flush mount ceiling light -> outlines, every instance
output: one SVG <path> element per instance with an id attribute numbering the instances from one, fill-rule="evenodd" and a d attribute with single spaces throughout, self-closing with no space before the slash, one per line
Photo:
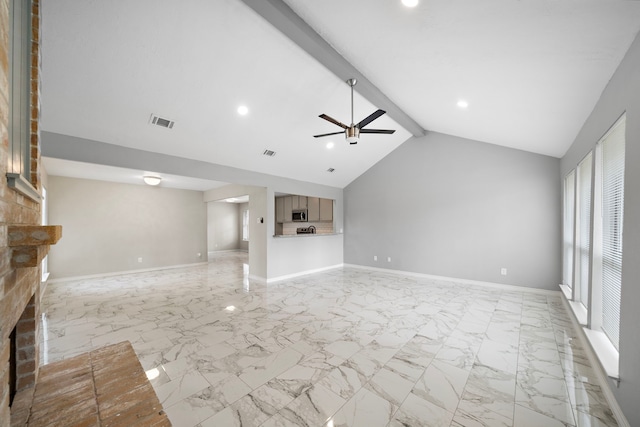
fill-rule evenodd
<path id="1" fill-rule="evenodd" d="M 402 4 L 406 6 L 407 7 L 414 7 L 418 5 L 419 1 L 420 0 L 402 0 Z"/>
<path id="2" fill-rule="evenodd" d="M 249 111 L 247 106 L 243 105 L 240 105 L 237 110 L 238 114 L 243 115 L 241 116 L 247 115 Z"/>
<path id="3" fill-rule="evenodd" d="M 143 180 L 146 184 L 151 186 L 155 186 L 159 185 L 162 179 L 160 176 L 156 175 L 143 175 Z"/>

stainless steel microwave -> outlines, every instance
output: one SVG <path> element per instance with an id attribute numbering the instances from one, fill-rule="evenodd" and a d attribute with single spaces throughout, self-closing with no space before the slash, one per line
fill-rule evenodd
<path id="1" fill-rule="evenodd" d="M 307 220 L 307 209 L 297 209 L 292 211 L 292 221 L 295 222 L 306 222 Z"/>

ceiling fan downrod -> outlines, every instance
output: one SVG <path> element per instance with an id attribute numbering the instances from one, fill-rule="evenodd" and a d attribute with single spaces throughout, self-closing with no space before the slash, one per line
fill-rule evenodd
<path id="1" fill-rule="evenodd" d="M 355 126 L 354 125 L 354 87 L 357 83 L 357 81 L 354 77 L 345 81 L 350 85 L 351 89 L 351 127 Z"/>

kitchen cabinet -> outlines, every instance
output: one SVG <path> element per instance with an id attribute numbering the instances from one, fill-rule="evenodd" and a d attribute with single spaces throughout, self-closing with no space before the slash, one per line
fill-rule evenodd
<path id="1" fill-rule="evenodd" d="M 295 196 L 291 196 L 292 200 L 292 209 L 296 210 L 297 209 L 307 209 L 307 197 L 305 196 L 299 196 L 293 195 Z"/>
<path id="2" fill-rule="evenodd" d="M 293 211 L 292 202 L 292 196 L 287 196 L 283 198 L 284 200 L 284 218 L 283 222 L 292 222 L 292 209 Z"/>
<path id="3" fill-rule="evenodd" d="M 307 197 L 308 220 L 309 222 L 320 221 L 320 209 L 319 198 L 315 197 Z"/>
<path id="4" fill-rule="evenodd" d="M 292 211 L 306 209 L 307 211 L 307 222 L 328 222 L 333 221 L 333 199 L 325 199 L 313 197 L 294 195 L 275 197 L 275 224 L 292 223 Z"/>
<path id="5" fill-rule="evenodd" d="M 333 199 L 319 199 L 319 211 L 320 221 L 333 221 Z"/>
<path id="6" fill-rule="evenodd" d="M 279 197 L 275 199 L 276 209 L 276 223 L 281 223 L 285 222 L 284 203 L 284 197 Z"/>

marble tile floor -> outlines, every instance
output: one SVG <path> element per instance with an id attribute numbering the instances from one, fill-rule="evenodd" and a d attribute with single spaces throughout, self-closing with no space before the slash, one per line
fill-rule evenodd
<path id="1" fill-rule="evenodd" d="M 345 267 L 267 285 L 247 279 L 246 253 L 222 253 L 206 265 L 50 284 L 43 300 L 43 336 L 41 360 L 43 365 L 124 340 L 131 342 L 174 427 L 258 427 L 315 426 L 321 427 L 496 426 L 532 427 L 589 426 L 596 427 L 617 425 L 558 294 L 546 294 L 490 288 Z"/>

